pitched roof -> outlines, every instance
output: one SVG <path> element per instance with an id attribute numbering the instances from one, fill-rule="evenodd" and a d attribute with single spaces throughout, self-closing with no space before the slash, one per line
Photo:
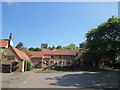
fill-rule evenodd
<path id="1" fill-rule="evenodd" d="M 25 48 L 24 49 L 23 47 L 22 52 L 25 53 L 30 59 L 32 55 L 31 55 L 29 50 Z"/>
<path id="2" fill-rule="evenodd" d="M 86 51 L 87 53 L 87 50 L 83 50 L 81 49 L 76 53 L 77 55 L 75 59 L 77 59 L 82 56 Z"/>
<path id="3" fill-rule="evenodd" d="M 10 46 L 14 52 L 18 55 L 19 58 L 25 61 L 30 61 L 30 60 L 26 54 L 16 48 L 12 46 Z"/>
<path id="4" fill-rule="evenodd" d="M 43 57 L 43 53 L 40 51 L 30 51 L 28 52 L 32 55 L 31 58 L 42 58 Z"/>
<path id="5" fill-rule="evenodd" d="M 2 47 L 6 47 L 8 45 L 9 39 L 0 39 L 0 45 L 1 49 Z"/>
<path id="6" fill-rule="evenodd" d="M 77 49 L 68 49 L 70 50 L 66 49 L 52 49 L 54 50 L 47 49 L 43 49 L 43 51 L 42 51 L 44 55 L 75 55 L 77 51 L 78 52 L 80 50 Z"/>

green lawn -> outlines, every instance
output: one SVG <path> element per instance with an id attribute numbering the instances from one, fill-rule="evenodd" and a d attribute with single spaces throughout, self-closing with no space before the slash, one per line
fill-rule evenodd
<path id="1" fill-rule="evenodd" d="M 36 72 L 77 72 L 75 71 L 63 71 L 51 70 L 46 69 L 46 70 L 41 69 L 37 69 Z"/>
<path id="2" fill-rule="evenodd" d="M 64 71 L 53 70 L 45 69 L 47 70 L 41 69 L 37 69 L 36 72 L 79 72 L 77 71 L 66 71 L 68 70 Z M 117 69 L 109 68 L 108 67 L 101 70 L 106 71 L 120 71 L 120 69 Z M 83 71 L 84 71 L 84 70 L 83 69 Z"/>
<path id="3" fill-rule="evenodd" d="M 107 67 L 102 70 L 109 71 L 120 71 L 120 69 L 116 69 Z"/>
<path id="4" fill-rule="evenodd" d="M 46 69 L 46 70 L 41 69 L 37 69 L 36 72 L 63 72 L 63 71 L 51 70 Z"/>

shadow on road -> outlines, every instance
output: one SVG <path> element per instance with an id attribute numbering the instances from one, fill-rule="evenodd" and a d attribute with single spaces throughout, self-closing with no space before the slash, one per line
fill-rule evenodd
<path id="1" fill-rule="evenodd" d="M 99 88 L 98 89 L 100 88 L 105 88 L 103 89 L 106 90 L 108 89 L 104 89 L 106 88 L 118 88 L 118 73 L 116 72 L 91 72 L 87 73 L 89 72 L 85 72 L 83 73 L 68 74 L 60 77 L 48 78 L 45 79 L 47 80 L 56 80 L 56 83 L 50 83 L 50 85 L 55 86 L 59 86 L 70 87 L 85 88 L 97 88 L 95 89 Z"/>

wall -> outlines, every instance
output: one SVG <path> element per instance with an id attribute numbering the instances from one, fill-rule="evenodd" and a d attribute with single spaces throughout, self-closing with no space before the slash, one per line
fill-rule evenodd
<path id="1" fill-rule="evenodd" d="M 64 62 L 64 66 L 68 66 L 72 65 L 72 63 L 74 60 L 73 56 L 71 55 L 62 55 L 62 58 L 59 57 L 59 55 L 54 55 L 53 54 L 54 58 L 47 59 L 43 59 L 43 61 L 47 61 L 48 63 L 48 65 L 47 65 L 43 63 L 42 64 L 43 67 L 50 67 L 55 63 L 50 63 L 52 62 L 56 61 L 54 62 L 60 62 L 60 61 Z M 72 59 L 71 57 L 72 56 Z"/>
<path id="2" fill-rule="evenodd" d="M 31 60 L 34 66 L 38 66 L 37 65 L 41 67 L 40 60 L 42 60 L 42 58 L 31 58 Z"/>
<path id="3" fill-rule="evenodd" d="M 1 64 L 11 64 L 15 61 L 17 61 L 15 60 L 19 61 L 18 66 L 20 67 L 16 70 L 22 72 L 22 61 L 19 59 L 17 57 L 13 51 L 11 49 L 7 48 L 2 54 L 2 59 Z M 13 56 L 16 57 L 12 60 L 8 60 L 6 56 Z"/>

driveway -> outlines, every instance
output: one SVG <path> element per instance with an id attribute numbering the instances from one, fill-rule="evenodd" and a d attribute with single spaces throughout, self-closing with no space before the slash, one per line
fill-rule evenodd
<path id="1" fill-rule="evenodd" d="M 22 84 L 20 87 L 21 88 L 118 88 L 118 72 L 88 72 L 82 71 L 84 72 L 80 71 L 82 72 L 60 72 L 52 73 L 54 72 L 50 73 L 41 73 L 31 72 L 27 78 Z"/>
<path id="2" fill-rule="evenodd" d="M 2 73 L 2 88 L 19 88 L 26 79 L 30 74 L 32 72 L 29 71 L 27 72 L 23 72 L 25 73 L 18 72 L 6 73 Z M 1 85 L 1 81 L 0 83 Z"/>
<path id="3" fill-rule="evenodd" d="M 31 70 L 33 71 L 29 71 L 22 73 L 18 72 L 14 73 L 3 73 L 2 76 L 2 88 L 118 88 L 118 80 L 119 79 L 118 76 L 118 72 L 87 72 L 83 71 L 79 72 L 59 72 L 53 73 L 55 72 L 49 73 L 36 73 L 35 70 Z"/>

